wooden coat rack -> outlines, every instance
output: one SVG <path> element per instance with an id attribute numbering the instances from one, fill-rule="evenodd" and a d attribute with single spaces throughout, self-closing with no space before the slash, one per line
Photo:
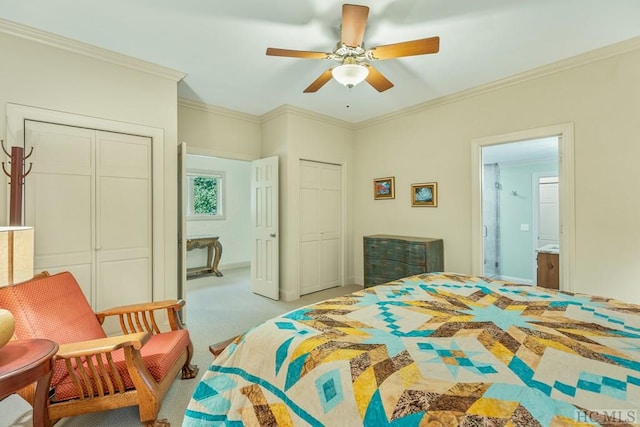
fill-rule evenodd
<path id="1" fill-rule="evenodd" d="M 23 195 L 24 178 L 31 172 L 32 164 L 30 161 L 28 170 L 24 173 L 24 161 L 32 155 L 33 151 L 33 146 L 28 155 L 24 157 L 24 148 L 15 146 L 11 147 L 11 155 L 6 149 L 3 140 L 0 140 L 4 152 L 9 158 L 10 172 L 6 171 L 5 162 L 2 162 L 2 168 L 6 176 L 10 177 L 10 214 L 9 225 L 14 226 L 22 226 L 22 209 L 23 205 L 22 201 Z"/>

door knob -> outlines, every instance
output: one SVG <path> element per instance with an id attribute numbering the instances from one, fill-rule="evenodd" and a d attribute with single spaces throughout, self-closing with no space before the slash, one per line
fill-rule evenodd
<path id="1" fill-rule="evenodd" d="M 270 236 L 271 238 L 275 238 L 276 236 L 276 234 L 275 233 L 271 233 Z"/>

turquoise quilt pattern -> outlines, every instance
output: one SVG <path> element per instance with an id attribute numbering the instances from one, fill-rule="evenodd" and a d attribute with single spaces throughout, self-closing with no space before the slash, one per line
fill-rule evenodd
<path id="1" fill-rule="evenodd" d="M 637 425 L 640 402 L 640 306 L 597 297 L 569 293 L 451 273 L 435 273 L 414 276 L 295 310 L 261 324 L 240 337 L 214 361 L 197 386 L 186 411 L 183 426 L 205 426 L 538 426 Z"/>

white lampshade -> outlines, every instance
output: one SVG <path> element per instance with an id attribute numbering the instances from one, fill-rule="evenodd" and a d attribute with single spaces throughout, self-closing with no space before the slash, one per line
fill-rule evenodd
<path id="1" fill-rule="evenodd" d="M 367 67 L 361 65 L 355 64 L 343 64 L 332 69 L 332 74 L 334 79 L 345 86 L 351 88 L 366 79 L 368 75 L 369 71 Z"/>
<path id="2" fill-rule="evenodd" d="M 0 286 L 5 286 L 10 285 L 28 280 L 33 277 L 34 267 L 34 231 L 33 227 L 27 227 L 9 226 L 7 227 L 0 227 Z"/>

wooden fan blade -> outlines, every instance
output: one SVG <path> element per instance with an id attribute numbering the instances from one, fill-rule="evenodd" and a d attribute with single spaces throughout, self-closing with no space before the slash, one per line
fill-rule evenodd
<path id="1" fill-rule="evenodd" d="M 307 93 L 312 93 L 317 91 L 329 81 L 332 77 L 332 68 L 327 70 L 323 73 L 302 92 Z"/>
<path id="2" fill-rule="evenodd" d="M 356 47 L 361 46 L 363 39 L 368 17 L 369 9 L 367 6 L 363 6 L 348 4 L 344 4 L 342 8 L 342 22 L 341 26 L 342 36 L 342 43 L 347 46 L 352 47 Z"/>
<path id="3" fill-rule="evenodd" d="M 379 60 L 389 59 L 408 56 L 426 54 L 437 53 L 439 50 L 439 37 L 434 37 L 416 40 L 386 45 L 376 47 L 371 49 L 372 57 Z"/>
<path id="4" fill-rule="evenodd" d="M 288 49 L 272 48 L 267 48 L 266 55 L 273 56 L 293 57 L 297 58 L 314 59 L 328 59 L 330 54 L 322 52 L 306 51 L 292 50 Z"/>
<path id="5" fill-rule="evenodd" d="M 382 92 L 388 90 L 395 85 L 385 77 L 375 68 L 369 64 L 367 65 L 369 72 L 366 81 L 379 92 Z"/>

